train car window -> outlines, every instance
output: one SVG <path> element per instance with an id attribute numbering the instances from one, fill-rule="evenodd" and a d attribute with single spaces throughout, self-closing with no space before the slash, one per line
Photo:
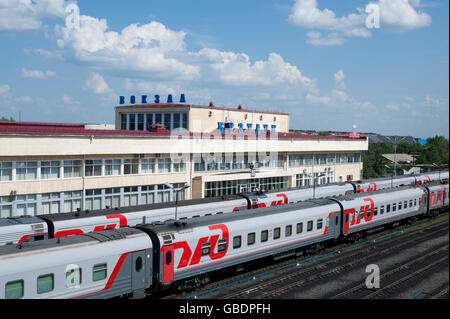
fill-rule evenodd
<path id="1" fill-rule="evenodd" d="M 135 269 L 138 273 L 139 272 L 142 270 L 143 266 L 143 261 L 141 257 L 138 257 L 135 262 Z M 167 258 L 166 259 L 166 264 L 167 262 Z M 171 263 L 167 264 L 170 265 L 170 264 Z M 167 257 L 167 255 L 165 256 Z M 171 254 L 170 255 L 171 257 Z"/>
<path id="2" fill-rule="evenodd" d="M 220 239 L 218 243 L 218 251 L 219 253 L 222 252 L 226 251 L 227 247 L 227 240 L 225 237 L 224 239 Z"/>
<path id="3" fill-rule="evenodd" d="M 296 233 L 298 234 L 302 233 L 303 229 L 303 223 L 297 223 L 296 229 Z"/>
<path id="4" fill-rule="evenodd" d="M 386 213 L 389 213 L 390 211 L 390 209 L 391 207 L 389 203 L 386 207 Z"/>
<path id="5" fill-rule="evenodd" d="M 287 225 L 285 228 L 285 236 L 288 237 L 292 235 L 292 225 Z"/>
<path id="6" fill-rule="evenodd" d="M 268 230 L 265 230 L 261 232 L 261 242 L 264 242 L 268 240 Z"/>
<path id="7" fill-rule="evenodd" d="M 235 236 L 233 239 L 233 248 L 236 249 L 241 247 L 241 236 Z"/>
<path id="8" fill-rule="evenodd" d="M 378 214 L 378 207 L 374 207 L 374 216 L 377 216 Z"/>
<path id="9" fill-rule="evenodd" d="M 209 255 L 211 250 L 211 243 L 209 242 L 207 242 L 202 244 L 202 256 Z"/>
<path id="10" fill-rule="evenodd" d="M 66 271 L 66 287 L 68 288 L 72 288 L 76 287 L 80 285 L 82 281 L 82 272 L 81 268 L 73 268 Z"/>
<path id="11" fill-rule="evenodd" d="M 97 281 L 105 279 L 107 276 L 107 265 L 105 262 L 104 264 L 94 265 L 93 270 L 93 281 Z"/>
<path id="12" fill-rule="evenodd" d="M 414 199 L 414 206 L 417 206 L 417 201 L 418 200 Z"/>
<path id="13" fill-rule="evenodd" d="M 279 239 L 281 234 L 281 230 L 279 227 L 274 229 L 274 233 L 273 238 L 275 239 Z"/>
<path id="14" fill-rule="evenodd" d="M 413 202 L 411 199 L 409 202 L 409 207 L 412 207 L 413 206 Z"/>
<path id="15" fill-rule="evenodd" d="M 402 208 L 402 202 L 399 202 L 398 205 L 398 209 L 401 210 Z"/>
<path id="16" fill-rule="evenodd" d="M 321 229 L 323 225 L 323 221 L 324 220 L 320 219 L 318 220 L 317 221 L 317 229 Z"/>
<path id="17" fill-rule="evenodd" d="M 249 245 L 251 245 L 255 243 L 255 233 L 250 233 L 248 234 L 247 243 Z"/>
<path id="18" fill-rule="evenodd" d="M 48 275 L 43 275 L 38 277 L 37 280 L 37 293 L 40 294 L 49 292 L 53 290 L 54 288 L 54 275 L 52 274 L 46 274 Z"/>
<path id="19" fill-rule="evenodd" d="M 384 214 L 385 207 L 384 206 L 384 205 L 380 207 L 380 215 Z"/>
<path id="20" fill-rule="evenodd" d="M 308 233 L 310 231 L 312 231 L 313 227 L 313 221 L 308 221 L 307 224 L 307 229 Z"/>
<path id="21" fill-rule="evenodd" d="M 393 203 L 392 206 L 392 211 L 395 212 L 396 210 L 396 203 Z"/>
<path id="22" fill-rule="evenodd" d="M 364 214 L 364 210 L 360 210 L 359 215 L 359 220 L 363 219 Z"/>
<path id="23" fill-rule="evenodd" d="M 24 282 L 23 280 L 20 280 L 16 281 L 10 282 L 6 284 L 5 293 L 5 299 L 19 299 L 23 297 L 24 291 Z"/>
<path id="24" fill-rule="evenodd" d="M 165 261 L 166 265 L 171 265 L 172 261 L 172 251 L 167 251 L 165 258 Z"/>

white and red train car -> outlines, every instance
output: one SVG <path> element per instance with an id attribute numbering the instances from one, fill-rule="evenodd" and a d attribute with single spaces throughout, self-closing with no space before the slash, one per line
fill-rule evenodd
<path id="1" fill-rule="evenodd" d="M 263 193 L 259 192 L 237 195 L 230 195 L 219 197 L 181 201 L 177 204 L 173 202 L 101 210 L 76 212 L 61 214 L 43 215 L 34 217 L 26 216 L 0 219 L 0 246 L 10 243 L 14 244 L 23 242 L 64 236 L 81 234 L 93 231 L 99 231 L 154 222 L 155 221 L 163 222 L 175 218 L 175 208 L 177 212 L 177 219 L 184 219 L 235 212 L 240 210 L 275 206 L 307 200 L 313 198 L 322 198 L 349 194 L 355 192 L 359 193 L 412 184 L 424 184 L 442 179 L 448 179 L 448 172 L 437 172 L 413 176 L 401 176 L 385 179 L 379 179 L 368 181 L 331 184 L 309 188 L 293 188 Z"/>
<path id="2" fill-rule="evenodd" d="M 384 225 L 420 216 L 430 216 L 434 210 L 448 209 L 448 183 L 440 185 L 413 185 L 367 193 L 352 194 L 345 196 L 317 199 L 273 207 L 242 211 L 238 214 L 219 214 L 183 220 L 161 222 L 90 233 L 0 247 L 0 298 L 107 298 L 115 296 L 125 296 L 142 297 L 164 287 L 175 285 L 189 287 L 205 281 L 215 272 L 244 266 L 248 263 L 265 257 L 274 258 L 301 253 L 332 242 L 344 240 L 356 234 Z"/>

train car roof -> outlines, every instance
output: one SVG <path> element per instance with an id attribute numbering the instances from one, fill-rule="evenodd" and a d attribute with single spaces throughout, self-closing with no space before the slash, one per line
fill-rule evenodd
<path id="1" fill-rule="evenodd" d="M 334 201 L 327 198 L 322 199 L 309 200 L 296 203 L 285 204 L 280 206 L 275 206 L 250 210 L 240 211 L 239 213 L 225 214 L 219 214 L 208 216 L 204 216 L 196 218 L 185 219 L 176 221 L 172 220 L 143 225 L 141 224 L 136 226 L 144 231 L 151 231 L 159 234 L 164 233 L 182 232 L 193 228 L 215 224 L 237 221 L 257 217 L 268 216 L 274 214 L 283 213 L 290 210 L 305 209 L 323 206 L 333 204 L 338 204 Z"/>
<path id="2" fill-rule="evenodd" d="M 41 223 L 44 221 L 40 218 L 35 216 L 20 216 L 18 217 L 17 217 L 0 218 L 0 227 L 4 226 L 21 225 L 25 225 L 32 224 Z"/>
<path id="3" fill-rule="evenodd" d="M 43 219 L 55 222 L 60 221 L 69 220 L 79 218 L 94 217 L 114 214 L 118 214 L 138 212 L 150 210 L 162 209 L 167 208 L 175 208 L 177 202 L 173 201 L 171 202 L 157 203 L 151 204 L 131 206 L 124 207 L 118 208 L 113 208 L 94 210 L 88 210 L 76 212 L 52 214 L 38 216 Z M 211 197 L 207 198 L 178 201 L 178 208 L 181 206 L 186 206 L 204 204 L 214 203 L 222 201 L 226 201 L 239 199 L 243 199 L 243 197 L 238 195 L 225 195 L 220 197 Z"/>
<path id="4" fill-rule="evenodd" d="M 313 186 L 309 186 L 305 187 L 306 186 L 300 186 L 300 187 L 280 188 L 267 191 L 257 191 L 252 192 L 242 193 L 244 195 L 261 195 L 270 194 L 278 192 L 282 192 L 291 191 L 313 189 Z M 336 182 L 334 183 L 330 183 L 326 184 L 318 185 L 315 186 L 316 190 L 324 187 L 335 186 L 342 186 L 349 185 L 345 182 Z"/>
<path id="5" fill-rule="evenodd" d="M 359 193 L 350 193 L 346 195 L 341 196 L 337 196 L 333 197 L 339 200 L 344 200 L 346 201 L 355 199 L 363 197 L 369 197 L 378 195 L 382 194 L 386 194 L 396 192 L 401 190 L 416 189 L 423 189 L 423 186 L 413 184 L 415 185 L 407 185 L 399 186 L 392 188 L 387 188 L 369 192 Z"/>
<path id="6" fill-rule="evenodd" d="M 9 244 L 0 247 L 0 257 L 3 256 L 18 253 L 23 253 L 53 248 L 58 247 L 65 247 L 78 244 L 83 244 L 91 242 L 102 242 L 123 239 L 130 235 L 143 233 L 137 229 L 126 227 L 118 229 L 107 230 L 100 232 L 95 232 L 77 235 L 75 236 L 65 236 L 57 238 L 30 242 L 24 242 L 20 244 Z"/>

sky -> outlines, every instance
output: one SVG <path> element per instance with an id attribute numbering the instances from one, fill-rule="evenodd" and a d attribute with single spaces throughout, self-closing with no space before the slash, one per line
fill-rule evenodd
<path id="1" fill-rule="evenodd" d="M 206 105 L 212 100 L 216 106 L 233 107 L 240 105 L 249 109 L 291 113 L 290 129 L 346 131 L 373 132 L 389 135 L 408 135 L 425 138 L 441 135 L 449 137 L 449 2 L 445 0 L 335 0 L 183 1 L 130 0 L 126 1 L 86 0 L 0 0 L 0 115 L 31 122 L 84 123 L 114 123 L 114 107 L 119 104 L 119 96 L 124 96 L 127 104 L 131 95 L 139 96 L 159 94 L 164 103 L 169 93 L 177 102 L 181 93 L 185 94 L 187 103 Z"/>

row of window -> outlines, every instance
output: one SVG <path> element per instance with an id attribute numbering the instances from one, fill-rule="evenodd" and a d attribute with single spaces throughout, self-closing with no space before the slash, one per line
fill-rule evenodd
<path id="1" fill-rule="evenodd" d="M 227 181 L 205 182 L 205 197 L 214 197 L 219 196 L 236 194 L 248 192 L 251 192 L 257 189 L 261 191 L 267 191 L 285 188 L 287 188 L 288 184 L 288 177 L 271 177 L 267 178 L 241 180 Z"/>
<path id="2" fill-rule="evenodd" d="M 329 165 L 340 164 L 357 163 L 361 162 L 361 153 L 331 153 L 329 154 L 299 154 L 289 155 L 289 167 L 296 167 L 318 165 Z"/>
<path id="3" fill-rule="evenodd" d="M 82 208 L 82 191 L 67 191 L 69 192 L 8 196 L 0 196 L 0 218 L 28 215 L 32 216 L 59 213 L 73 212 Z M 100 189 L 91 189 L 85 190 L 85 209 L 92 210 L 106 208 L 124 207 L 131 206 L 175 201 L 175 192 L 169 189 L 165 184 L 156 185 L 138 186 Z M 184 200 L 187 196 L 187 190 L 178 193 L 178 200 Z M 174 183 L 172 187 L 177 188 L 185 186 L 185 183 Z"/>
<path id="4" fill-rule="evenodd" d="M 244 154 L 240 156 L 236 154 L 231 155 L 224 155 L 216 157 L 201 158 L 195 159 L 194 169 L 196 172 L 213 171 L 240 170 L 249 168 L 249 164 L 253 164 L 255 168 L 283 168 L 284 156 L 282 155 L 262 157 L 258 155 L 252 156 L 247 155 L 249 154 Z"/>
<path id="5" fill-rule="evenodd" d="M 24 295 L 24 280 L 17 280 L 10 282 L 6 283 L 5 290 L 5 299 L 21 299 Z M 46 274 L 37 277 L 37 286 L 36 290 L 37 294 L 43 294 L 48 293 L 54 290 L 55 284 L 54 274 Z M 76 287 L 80 285 L 82 280 L 82 268 L 74 268 L 66 271 L 66 288 L 72 288 Z M 99 264 L 93 266 L 92 271 L 92 281 L 98 281 L 106 279 L 107 275 L 107 264 Z"/>
<path id="6" fill-rule="evenodd" d="M 84 168 L 85 176 L 103 176 L 159 173 L 182 172 L 186 171 L 186 160 L 173 161 L 169 158 L 148 158 L 146 159 L 125 159 L 85 160 Z M 70 178 L 83 176 L 83 164 L 82 160 L 65 160 L 63 161 L 40 161 L 18 162 L 0 162 L 0 181 L 24 180 L 47 179 Z"/>
<path id="7" fill-rule="evenodd" d="M 418 198 L 397 202 L 379 206 L 380 207 L 374 207 L 374 211 L 373 215 L 376 216 L 386 214 L 400 210 L 415 207 L 419 204 L 420 204 L 420 200 Z M 359 216 L 359 220 L 363 220 L 364 216 L 364 209 L 362 209 L 358 212 Z M 367 215 L 370 216 L 371 212 L 371 211 L 370 207 L 367 212 Z M 349 215 L 346 215 L 346 222 L 350 221 L 349 220 Z"/>
<path id="8" fill-rule="evenodd" d="M 233 237 L 233 249 L 238 249 L 242 247 L 242 236 L 238 235 Z M 255 245 L 256 241 L 256 232 L 252 232 L 247 234 L 247 246 Z M 262 230 L 260 233 L 260 242 L 263 243 L 269 241 L 269 230 Z M 211 246 L 210 242 L 205 242 L 207 243 L 202 244 L 202 255 L 209 255 L 211 251 Z M 284 228 L 284 236 L 285 238 L 289 237 L 293 235 L 293 225 L 286 225 Z M 218 253 L 225 251 L 227 244 L 226 239 L 221 239 L 218 243 Z M 273 240 L 281 239 L 281 227 L 277 227 L 273 229 Z M 309 232 L 313 231 L 314 227 L 314 222 L 315 221 L 311 220 L 306 222 L 306 231 Z M 296 223 L 296 235 L 300 234 L 304 231 L 303 222 Z M 323 228 L 323 219 L 318 219 L 316 222 L 316 230 L 319 230 Z"/>
<path id="9" fill-rule="evenodd" d="M 139 114 L 121 114 L 121 119 L 120 117 L 121 125 L 120 123 L 121 130 L 141 131 L 145 131 L 149 129 L 149 125 L 156 124 L 161 124 L 165 126 L 166 130 L 170 131 L 174 129 L 181 128 L 188 129 L 188 124 L 187 113 L 141 113 Z"/>

